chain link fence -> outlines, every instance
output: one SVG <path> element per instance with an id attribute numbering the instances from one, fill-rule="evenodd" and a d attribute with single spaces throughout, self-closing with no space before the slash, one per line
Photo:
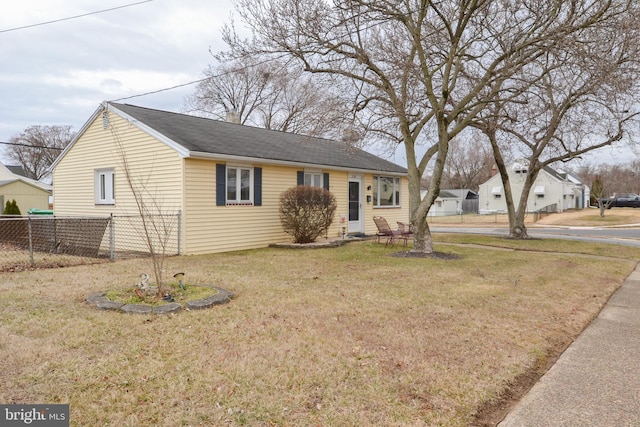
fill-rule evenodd
<path id="1" fill-rule="evenodd" d="M 126 258 L 150 256 L 149 244 L 151 244 L 155 253 L 169 256 L 180 255 L 181 213 L 173 214 L 151 215 L 143 217 L 137 216 L 112 215 L 108 217 L 4 216 L 0 216 L 0 271 L 20 271 L 30 268 L 47 268 L 94 263 Z"/>
<path id="2" fill-rule="evenodd" d="M 478 214 L 476 213 L 444 212 L 440 215 L 427 217 L 427 221 L 429 225 L 440 226 L 458 224 L 476 225 L 481 226 L 485 224 L 488 225 L 494 224 L 505 225 L 509 225 L 509 218 L 506 211 L 495 211 Z M 556 203 L 539 210 L 525 213 L 525 223 L 534 223 L 554 213 L 558 212 Z"/>

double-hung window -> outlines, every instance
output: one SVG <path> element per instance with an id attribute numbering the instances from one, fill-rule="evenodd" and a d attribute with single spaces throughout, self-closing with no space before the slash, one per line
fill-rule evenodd
<path id="1" fill-rule="evenodd" d="M 95 203 L 99 205 L 115 205 L 115 174 L 113 169 L 99 169 L 95 171 Z"/>
<path id="2" fill-rule="evenodd" d="M 262 168 L 253 166 L 228 165 L 224 164 L 216 164 L 216 206 L 236 206 L 240 205 L 255 206 L 262 206 Z"/>
<path id="3" fill-rule="evenodd" d="M 248 204 L 252 203 L 252 168 L 248 167 L 238 167 L 228 166 L 226 169 L 226 200 L 227 204 Z"/>
<path id="4" fill-rule="evenodd" d="M 297 172 L 297 185 L 301 185 L 322 188 L 329 191 L 330 187 L 330 177 L 328 172 L 323 172 L 319 170 L 307 170 L 303 171 L 301 170 Z"/>
<path id="5" fill-rule="evenodd" d="M 305 171 L 304 174 L 304 185 L 307 186 L 318 187 L 322 188 L 324 184 L 323 183 L 323 174 L 320 172 L 309 172 Z"/>
<path id="6" fill-rule="evenodd" d="M 400 178 L 381 176 L 373 176 L 373 203 L 374 207 L 400 207 Z"/>

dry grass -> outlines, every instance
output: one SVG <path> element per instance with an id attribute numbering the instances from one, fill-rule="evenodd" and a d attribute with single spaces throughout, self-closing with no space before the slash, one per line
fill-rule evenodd
<path id="1" fill-rule="evenodd" d="M 438 233 L 433 237 L 436 242 L 443 243 L 449 243 L 471 245 L 476 245 L 482 247 L 488 247 L 512 249 L 526 251 L 533 251 L 559 253 L 571 253 L 577 256 L 582 255 L 590 256 L 607 257 L 613 256 L 619 258 L 625 258 L 634 259 L 638 253 L 638 248 L 626 246 L 615 246 L 615 253 L 612 253 L 612 245 L 603 243 L 592 243 L 586 244 L 580 241 L 564 240 L 559 239 L 550 244 L 550 240 L 546 239 L 517 240 L 498 236 L 486 236 L 474 234 L 442 234 Z"/>
<path id="2" fill-rule="evenodd" d="M 456 260 L 398 258 L 387 255 L 400 249 L 368 242 L 354 242 L 339 248 L 307 250 L 268 249 L 206 256 L 169 258 L 167 273 L 185 271 L 187 283 L 209 283 L 231 290 L 237 297 L 229 304 L 202 311 L 190 311 L 168 316 L 138 316 L 99 311 L 83 303 L 87 294 L 135 283 L 140 273 L 151 268 L 148 260 L 129 260 L 108 264 L 0 274 L 3 307 L 0 313 L 0 401 L 7 403 L 70 403 L 72 425 L 153 426 L 203 425 L 300 426 L 436 425 L 463 426 L 473 423 L 475 412 L 487 401 L 498 398 L 512 380 L 546 357 L 553 350 L 566 345 L 587 325 L 636 264 L 640 251 L 630 249 L 617 259 L 482 248 L 437 243 L 436 250 L 461 256 Z M 547 241 L 547 247 L 557 250 L 559 241 Z M 572 250 L 587 253 L 591 244 Z"/>
<path id="3" fill-rule="evenodd" d="M 545 214 L 541 217 L 537 217 L 533 214 L 527 214 L 525 221 L 526 226 L 540 225 L 583 226 L 616 226 L 632 224 L 640 224 L 640 209 L 626 208 L 615 208 L 605 211 L 605 216 L 601 218 L 599 209 L 593 208 L 586 208 L 588 209 L 566 211 L 562 213 Z M 429 217 L 427 222 L 433 226 L 509 226 L 508 215 L 495 213 L 483 215 L 472 214 Z"/>
<path id="4" fill-rule="evenodd" d="M 93 264 L 103 262 L 108 262 L 107 258 L 93 258 L 62 254 L 55 254 L 44 252 L 34 252 L 32 259 L 29 250 L 21 249 L 13 245 L 4 243 L 0 243 L 0 272 L 15 272 L 22 271 L 34 268 L 56 268 L 77 265 Z"/>
<path id="5" fill-rule="evenodd" d="M 477 225 L 507 226 L 509 222 L 507 214 L 497 213 L 492 214 L 470 214 L 458 215 L 436 216 L 429 216 L 427 219 L 428 224 L 432 226 L 454 226 Z M 533 223 L 533 215 L 528 215 L 525 219 L 525 223 L 529 224 Z"/>
<path id="6" fill-rule="evenodd" d="M 614 208 L 609 210 L 605 210 L 605 216 L 601 218 L 599 209 L 591 208 L 588 209 L 564 212 L 564 213 L 553 214 L 538 221 L 537 224 L 544 225 L 582 226 L 616 226 L 632 224 L 640 224 L 640 209 L 628 208 Z"/>

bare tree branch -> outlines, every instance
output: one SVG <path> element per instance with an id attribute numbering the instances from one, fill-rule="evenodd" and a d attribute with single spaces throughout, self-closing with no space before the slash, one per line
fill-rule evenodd
<path id="1" fill-rule="evenodd" d="M 446 164 L 450 141 L 480 119 L 522 116 L 541 87 L 539 68 L 550 52 L 556 57 L 571 56 L 577 44 L 586 36 L 595 39 L 605 36 L 611 24 L 621 21 L 631 6 L 631 0 L 566 0 L 561 2 L 553 0 L 464 0 L 455 2 L 422 0 L 335 0 L 331 2 L 312 0 L 237 0 L 237 10 L 242 20 L 252 31 L 253 37 L 242 41 L 229 26 L 224 36 L 233 57 L 240 59 L 255 56 L 284 56 L 298 62 L 311 75 L 330 75 L 341 84 L 345 97 L 350 95 L 354 113 L 369 126 L 369 130 L 394 143 L 402 141 L 407 159 L 411 219 L 416 231 L 413 251 L 432 252 L 433 246 L 426 219 L 429 210 L 438 195 Z M 423 200 L 420 195 L 420 180 L 429 164 L 432 169 L 430 188 Z M 496 100 L 509 99 L 521 109 L 495 109 Z M 494 136 L 499 140 L 503 131 L 494 126 Z M 587 60 L 598 55 L 582 50 Z M 555 81 L 560 71 L 556 71 L 551 81 Z M 540 111 L 539 121 L 547 117 Z M 563 68 L 562 72 L 570 75 L 571 71 Z"/>
<path id="2" fill-rule="evenodd" d="M 27 128 L 18 135 L 11 137 L 9 141 L 9 146 L 6 151 L 7 157 L 20 165 L 26 173 L 28 177 L 35 180 L 39 180 L 47 176 L 51 165 L 60 153 L 73 139 L 75 135 L 70 126 L 43 126 L 35 125 Z"/>

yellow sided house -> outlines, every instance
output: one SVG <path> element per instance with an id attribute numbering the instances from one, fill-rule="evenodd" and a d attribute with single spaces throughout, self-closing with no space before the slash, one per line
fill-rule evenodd
<path id="1" fill-rule="evenodd" d="M 180 212 L 180 254 L 200 254 L 265 247 L 270 244 L 291 241 L 291 237 L 284 232 L 280 222 L 279 205 L 281 192 L 298 184 L 325 187 L 337 198 L 337 215 L 328 233 L 329 238 L 376 233 L 373 215 L 383 216 L 392 224 L 409 219 L 407 171 L 402 167 L 344 143 L 119 103 L 105 102 L 96 111 L 53 165 L 53 190 L 56 216 L 139 215 L 138 204 L 142 198 L 148 214 Z"/>
<path id="2" fill-rule="evenodd" d="M 7 166 L 0 164 L 0 214 L 5 207 L 6 202 L 14 200 L 24 216 L 31 209 L 45 210 L 49 209 L 49 199 L 52 190 L 50 185 L 30 179 L 14 172 Z"/>

